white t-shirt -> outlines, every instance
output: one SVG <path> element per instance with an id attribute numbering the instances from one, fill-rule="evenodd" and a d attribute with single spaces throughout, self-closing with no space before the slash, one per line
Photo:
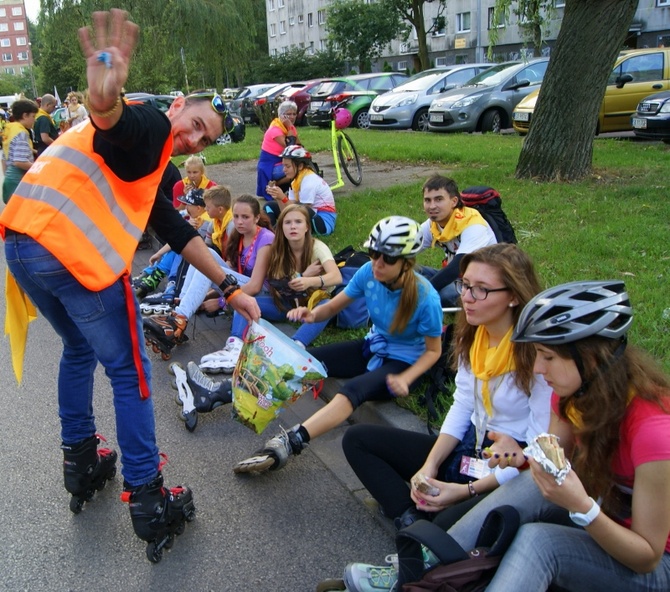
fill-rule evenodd
<path id="1" fill-rule="evenodd" d="M 300 203 L 308 205 L 317 211 L 324 209 L 331 212 L 335 212 L 335 203 L 332 191 L 326 182 L 317 173 L 311 173 L 303 177 L 299 191 L 299 195 Z M 295 201 L 295 195 L 293 189 L 290 187 L 288 195 L 289 200 Z"/>
<path id="2" fill-rule="evenodd" d="M 473 224 L 464 229 L 461 235 L 445 243 L 437 241 L 434 246 L 444 249 L 446 263 L 450 263 L 456 254 L 467 254 L 486 246 L 497 244 L 495 235 L 488 223 L 485 225 L 477 224 Z M 433 237 L 430 229 L 431 221 L 427 219 L 421 226 L 421 230 L 423 238 L 421 250 L 431 248 Z"/>

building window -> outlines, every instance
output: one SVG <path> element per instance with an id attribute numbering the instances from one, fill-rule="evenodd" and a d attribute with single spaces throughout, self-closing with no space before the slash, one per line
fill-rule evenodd
<path id="1" fill-rule="evenodd" d="M 437 57 L 435 61 L 435 66 L 446 66 L 447 64 L 447 58 L 445 57 Z"/>
<path id="2" fill-rule="evenodd" d="M 23 46 L 27 45 L 27 38 L 25 37 L 17 37 L 16 40 L 16 45 L 19 46 Z"/>
<path id="3" fill-rule="evenodd" d="M 0 39 L 0 47 L 10 47 L 11 44 L 10 39 L 4 38 L 2 39 Z"/>
<path id="4" fill-rule="evenodd" d="M 664 6 L 670 6 L 670 0 L 657 0 L 657 6 L 661 7 Z M 562 5 L 566 4 L 563 1 Z"/>
<path id="5" fill-rule="evenodd" d="M 555 0 L 555 4 L 553 5 L 557 8 L 560 8 L 565 6 L 565 1 L 563 0 Z M 660 5 L 661 2 L 669 4 L 668 0 L 658 0 Z"/>
<path id="6" fill-rule="evenodd" d="M 28 52 L 18 52 L 17 55 L 17 59 L 20 61 L 27 61 L 28 59 Z"/>
<path id="7" fill-rule="evenodd" d="M 437 36 L 444 36 L 446 32 L 445 27 L 445 21 L 442 19 L 438 20 L 437 18 L 433 18 L 432 29 L 432 36 L 436 37 Z"/>
<path id="8" fill-rule="evenodd" d="M 495 7 L 488 7 L 488 29 L 501 28 L 505 26 L 504 19 L 504 14 L 501 10 L 496 16 Z"/>
<path id="9" fill-rule="evenodd" d="M 273 48 L 271 51 L 271 55 L 272 57 L 276 57 L 278 56 L 278 52 L 277 48 Z"/>
<path id="10" fill-rule="evenodd" d="M 23 14 L 23 12 L 22 7 L 18 6 L 14 6 L 13 8 L 12 6 L 12 16 L 22 16 Z"/>
<path id="11" fill-rule="evenodd" d="M 313 27 L 313 13 L 308 13 L 307 17 L 307 21 L 308 27 Z"/>
<path id="12" fill-rule="evenodd" d="M 278 0 L 278 6 L 279 8 L 283 8 L 285 5 L 285 0 Z"/>
<path id="13" fill-rule="evenodd" d="M 318 24 L 321 25 L 325 24 L 326 18 L 326 11 L 324 10 L 319 10 L 317 14 Z"/>
<path id="14" fill-rule="evenodd" d="M 11 53 L 3 53 L 2 56 L 2 60 L 6 62 L 11 62 L 13 58 Z"/>
<path id="15" fill-rule="evenodd" d="M 11 67 L 8 67 L 4 69 L 6 74 L 14 75 L 15 73 L 15 68 Z"/>
<path id="16" fill-rule="evenodd" d="M 6 8 L 0 8 L 0 18 L 5 18 L 7 16 L 6 12 Z"/>
<path id="17" fill-rule="evenodd" d="M 464 12 L 456 15 L 456 30 L 458 33 L 469 32 L 471 29 L 471 12 Z"/>
<path id="18" fill-rule="evenodd" d="M 276 23 L 271 23 L 270 26 L 270 37 L 276 37 Z"/>
<path id="19" fill-rule="evenodd" d="M 23 22 L 14 22 L 13 24 L 14 26 L 14 30 L 17 31 L 21 31 L 25 30 L 25 23 Z"/>
<path id="20" fill-rule="evenodd" d="M 279 26 L 279 31 L 280 35 L 282 35 L 286 34 L 286 21 L 280 21 Z"/>
<path id="21" fill-rule="evenodd" d="M 301 14 L 299 15 L 298 16 L 298 24 L 303 24 L 304 22 L 304 16 L 305 15 Z"/>
<path id="22" fill-rule="evenodd" d="M 320 45 L 319 50 L 321 51 L 325 51 L 326 49 L 326 41 L 322 39 L 320 41 Z"/>
<path id="23" fill-rule="evenodd" d="M 314 41 L 312 41 L 310 42 L 309 51 L 309 55 L 314 55 L 315 53 L 315 46 Z"/>
<path id="24" fill-rule="evenodd" d="M 408 66 L 408 61 L 399 61 L 397 64 L 397 70 L 399 71 L 403 71 L 407 70 Z"/>
<path id="25" fill-rule="evenodd" d="M 0 23 L 0 32 L 7 32 L 9 29 L 8 23 Z"/>
<path id="26" fill-rule="evenodd" d="M 273 11 L 276 9 L 275 0 L 268 0 L 269 11 Z"/>
<path id="27" fill-rule="evenodd" d="M 294 26 L 295 24 L 295 18 L 294 16 L 290 16 L 289 19 L 289 26 Z"/>

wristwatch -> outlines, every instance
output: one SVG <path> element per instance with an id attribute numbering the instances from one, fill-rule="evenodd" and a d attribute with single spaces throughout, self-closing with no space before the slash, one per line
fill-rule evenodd
<path id="1" fill-rule="evenodd" d="M 219 284 L 219 288 L 223 295 L 226 299 L 239 285 L 236 277 L 231 274 L 227 274 L 223 281 Z"/>
<path id="2" fill-rule="evenodd" d="M 593 498 L 588 498 L 592 501 L 592 505 L 589 511 L 585 513 L 576 513 L 570 512 L 569 516 L 572 521 L 579 526 L 585 527 L 591 524 L 596 518 L 600 513 L 600 507 L 597 503 Z"/>

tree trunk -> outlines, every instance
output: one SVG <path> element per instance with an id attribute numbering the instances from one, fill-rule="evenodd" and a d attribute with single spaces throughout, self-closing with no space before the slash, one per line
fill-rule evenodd
<path id="1" fill-rule="evenodd" d="M 599 110 L 604 97 L 608 78 L 626 35 L 637 6 L 637 0 L 567 0 L 562 24 L 541 89 L 529 133 L 522 148 L 516 170 L 516 178 L 537 178 L 541 180 L 578 180 L 591 172 L 594 139 Z"/>
<path id="2" fill-rule="evenodd" d="M 412 12 L 414 16 L 414 23 L 417 35 L 419 48 L 418 51 L 418 55 L 421 71 L 425 70 L 429 68 L 429 63 L 425 23 L 423 6 L 424 0 L 412 0 Z"/>

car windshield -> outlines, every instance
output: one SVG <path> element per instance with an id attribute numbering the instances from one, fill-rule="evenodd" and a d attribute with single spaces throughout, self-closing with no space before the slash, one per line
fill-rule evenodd
<path id="1" fill-rule="evenodd" d="M 516 64 L 504 63 L 506 64 L 500 64 L 482 72 L 466 82 L 464 86 L 476 86 L 478 85 L 490 87 L 500 84 L 507 76 L 507 70 Z"/>
<path id="2" fill-rule="evenodd" d="M 316 90 L 314 94 L 321 95 L 329 95 L 337 92 L 344 87 L 345 83 L 338 81 L 328 81 L 319 85 Z M 347 91 L 352 88 L 347 84 Z"/>
<path id="3" fill-rule="evenodd" d="M 426 90 L 446 76 L 448 72 L 444 71 L 445 72 L 432 73 L 425 75 L 418 79 L 411 80 L 396 87 L 392 92 L 414 92 Z"/>

